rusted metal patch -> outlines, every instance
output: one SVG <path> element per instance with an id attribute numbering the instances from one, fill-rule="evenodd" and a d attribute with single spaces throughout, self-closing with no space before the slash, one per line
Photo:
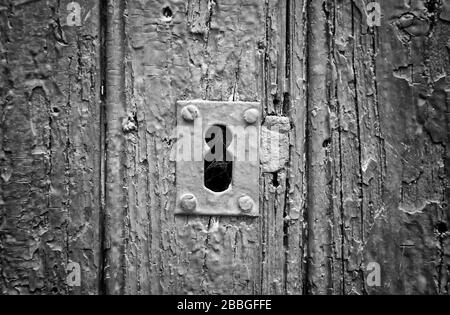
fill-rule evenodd
<path id="1" fill-rule="evenodd" d="M 260 160 L 259 154 L 261 117 L 261 104 L 254 102 L 217 102 L 197 100 L 191 101 L 178 101 L 177 106 L 176 185 L 177 191 L 177 201 L 175 213 L 181 215 L 236 216 L 246 216 L 255 217 L 259 215 L 259 194 Z M 226 190 L 220 191 L 213 191 L 205 186 L 205 172 L 209 167 L 207 163 L 211 158 L 211 152 L 217 153 L 221 150 L 219 145 L 212 151 L 212 142 L 208 138 L 210 131 L 213 126 L 224 127 L 230 139 L 226 140 L 226 145 L 223 149 L 222 156 L 224 162 L 231 162 L 231 182 Z"/>

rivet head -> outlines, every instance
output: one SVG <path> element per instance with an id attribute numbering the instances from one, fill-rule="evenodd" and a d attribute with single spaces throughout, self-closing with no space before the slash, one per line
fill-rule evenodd
<path id="1" fill-rule="evenodd" d="M 255 204 L 252 198 L 248 196 L 244 196 L 240 198 L 239 197 L 238 204 L 240 208 L 243 212 L 249 212 L 253 210 Z"/>
<path id="2" fill-rule="evenodd" d="M 257 122 L 259 118 L 260 114 L 258 110 L 256 109 L 250 109 L 246 111 L 245 112 L 243 116 L 244 120 L 249 124 L 253 124 Z"/>
<path id="3" fill-rule="evenodd" d="M 195 196 L 191 194 L 186 194 L 181 197 L 181 202 L 180 204 L 182 209 L 186 212 L 192 212 L 196 209 L 197 205 L 197 200 Z"/>
<path id="4" fill-rule="evenodd" d="M 188 122 L 192 122 L 199 117 L 199 111 L 197 107 L 193 105 L 189 105 L 187 106 L 186 106 L 182 109 L 181 114 L 183 119 Z"/>

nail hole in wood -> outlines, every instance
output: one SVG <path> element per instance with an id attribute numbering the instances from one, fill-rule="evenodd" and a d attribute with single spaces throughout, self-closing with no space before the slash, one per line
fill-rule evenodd
<path id="1" fill-rule="evenodd" d="M 170 7 L 164 7 L 162 13 L 164 17 L 168 19 L 172 18 L 173 14 L 173 13 Z"/>
<path id="2" fill-rule="evenodd" d="M 437 229 L 440 234 L 444 234 L 447 233 L 448 229 L 448 228 L 445 222 L 439 222 L 437 225 Z"/>

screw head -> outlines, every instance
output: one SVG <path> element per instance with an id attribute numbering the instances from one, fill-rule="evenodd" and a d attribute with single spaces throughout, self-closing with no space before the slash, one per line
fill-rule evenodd
<path id="1" fill-rule="evenodd" d="M 259 111 L 256 109 L 250 109 L 246 111 L 245 112 L 243 116 L 244 120 L 249 124 L 253 124 L 257 122 L 260 115 Z"/>
<path id="2" fill-rule="evenodd" d="M 186 106 L 182 109 L 181 114 L 183 119 L 188 122 L 192 122 L 199 117 L 199 111 L 197 107 L 193 105 L 189 105 L 187 106 Z"/>
<path id="3" fill-rule="evenodd" d="M 252 198 L 248 196 L 244 196 L 240 198 L 239 197 L 238 204 L 239 206 L 242 211 L 247 213 L 253 210 L 255 204 Z"/>
<path id="4" fill-rule="evenodd" d="M 187 212 L 192 212 L 196 209 L 197 205 L 197 200 L 195 196 L 191 194 L 186 194 L 181 197 L 181 201 L 180 204 L 182 209 Z"/>

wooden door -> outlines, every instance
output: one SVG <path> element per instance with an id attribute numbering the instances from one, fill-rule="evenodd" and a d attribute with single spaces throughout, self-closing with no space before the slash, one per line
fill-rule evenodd
<path id="1" fill-rule="evenodd" d="M 201 0 L 9 1 L 0 2 L 1 135 L 0 289 L 4 294 L 53 294 L 64 293 L 103 294 L 364 294 L 395 293 L 448 294 L 450 259 L 448 192 L 448 138 L 450 3 L 446 1 L 417 0 L 413 1 Z M 176 140 L 176 103 L 196 99 L 215 101 L 262 103 L 263 130 L 277 133 L 281 140 L 276 149 L 278 158 L 261 164 L 259 187 L 259 218 L 185 215 L 176 215 L 176 163 L 172 156 Z"/>

